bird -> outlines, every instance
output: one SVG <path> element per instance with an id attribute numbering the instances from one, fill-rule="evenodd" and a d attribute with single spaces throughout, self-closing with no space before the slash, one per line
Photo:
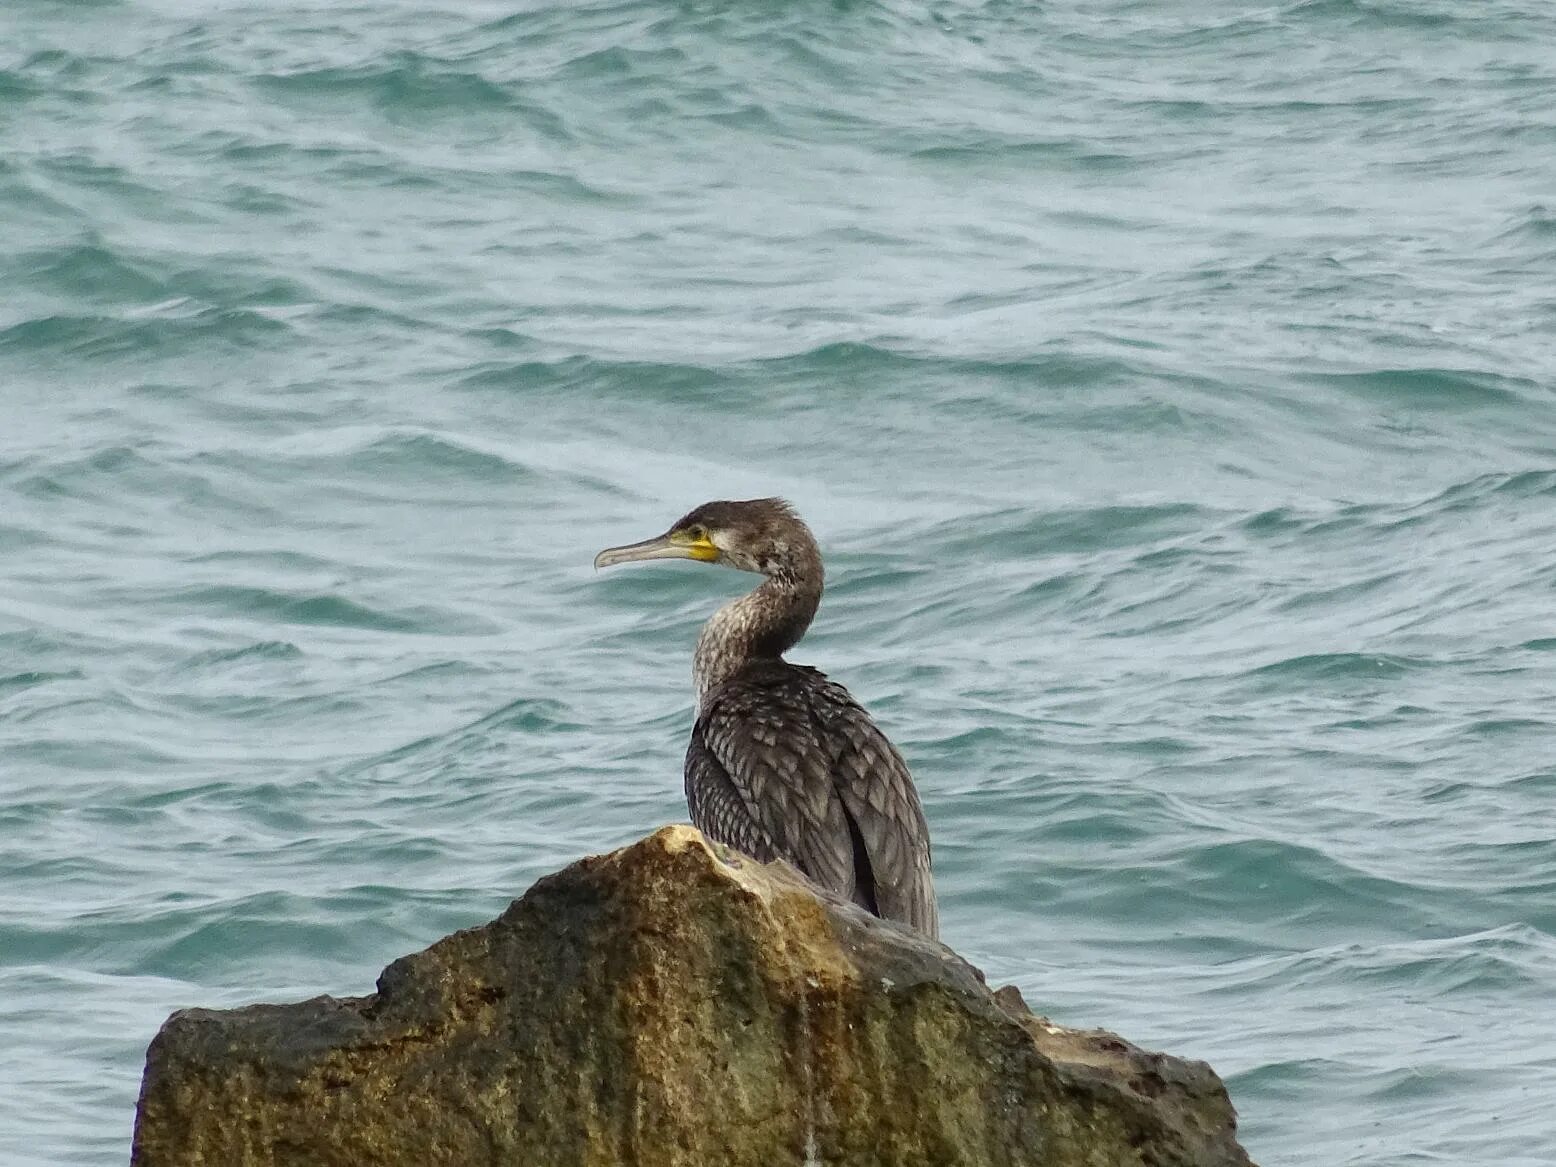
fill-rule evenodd
<path id="1" fill-rule="evenodd" d="M 816 669 L 784 660 L 812 623 L 824 590 L 824 569 L 815 536 L 789 503 L 779 498 L 708 501 L 687 513 L 660 536 L 599 552 L 595 569 L 636 561 L 679 559 L 727 566 L 766 577 L 754 590 L 718 609 L 701 630 L 693 657 L 696 715 L 683 769 L 691 820 L 704 835 L 762 862 L 784 859 L 812 881 L 883 919 L 896 921 L 938 939 L 938 910 L 931 872 L 931 844 L 921 801 L 901 754 L 847 689 Z"/>

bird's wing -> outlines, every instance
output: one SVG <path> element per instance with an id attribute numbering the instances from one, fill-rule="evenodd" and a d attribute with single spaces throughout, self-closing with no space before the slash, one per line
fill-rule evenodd
<path id="1" fill-rule="evenodd" d="M 820 684 L 805 687 L 810 705 L 833 754 L 832 776 L 835 789 L 859 832 L 868 855 L 878 915 L 904 921 L 932 937 L 938 936 L 938 910 L 931 876 L 929 834 L 922 807 L 904 758 L 845 688 L 817 674 Z"/>
<path id="2" fill-rule="evenodd" d="M 787 671 L 755 669 L 739 674 L 707 696 L 692 735 L 686 762 L 687 794 L 694 824 L 711 837 L 764 860 L 785 858 L 817 883 L 849 899 L 856 898 L 855 855 L 847 817 L 833 782 L 831 758 L 806 699 L 805 685 L 797 685 Z"/>
<path id="3" fill-rule="evenodd" d="M 780 857 L 780 853 L 721 763 L 706 743 L 700 719 L 689 742 L 685 763 L 685 789 L 692 822 L 709 838 L 732 847 L 762 862 L 769 862 Z"/>

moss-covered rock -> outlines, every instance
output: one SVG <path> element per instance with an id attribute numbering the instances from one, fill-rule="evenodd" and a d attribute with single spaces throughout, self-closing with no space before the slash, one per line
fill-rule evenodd
<path id="1" fill-rule="evenodd" d="M 709 843 L 690 827 L 670 827 L 613 854 L 586 859 L 539 882 L 495 922 L 450 936 L 388 967 L 371 997 L 174 1013 L 150 1046 L 137 1119 L 133 1167 L 512 1165 L 516 1167 L 875 1165 L 1029 1164 L 1053 1167 L 1246 1166 L 1227 1092 L 1208 1066 L 1141 1050 L 1108 1033 L 1061 1029 L 1030 1013 L 1013 990 L 990 993 L 975 970 L 935 942 L 821 895 L 786 866 L 757 864 Z"/>

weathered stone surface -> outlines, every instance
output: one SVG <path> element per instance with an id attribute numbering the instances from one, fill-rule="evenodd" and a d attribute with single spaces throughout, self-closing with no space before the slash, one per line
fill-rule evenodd
<path id="1" fill-rule="evenodd" d="M 150 1046 L 137 1119 L 133 1167 L 552 1165 L 779 1167 L 786 1165 L 971 1165 L 1225 1167 L 1247 1164 L 1224 1087 L 1207 1065 L 1143 1051 L 1106 1032 L 1062 1030 L 1029 1013 L 1014 989 L 990 993 L 975 970 L 940 945 L 824 897 L 783 866 L 761 866 L 710 844 L 690 827 L 671 827 L 614 854 L 587 859 L 539 882 L 495 922 L 450 936 L 386 968 L 372 997 L 174 1013 Z"/>

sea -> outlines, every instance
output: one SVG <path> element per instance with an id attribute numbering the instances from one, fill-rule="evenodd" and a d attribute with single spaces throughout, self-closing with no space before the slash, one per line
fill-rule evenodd
<path id="1" fill-rule="evenodd" d="M 704 499 L 783 495 L 811 522 L 828 560 L 828 597 L 795 658 L 846 683 L 906 754 L 928 810 L 946 943 L 1055 1020 L 1211 1063 L 1228 1084 L 1248 1152 L 1262 1165 L 1547 1167 L 1556 1162 L 1556 7 L 1542 0 L 746 0 L 8 0 L 0 10 L 0 1163 L 124 1164 L 147 1043 L 174 1009 L 368 993 L 387 962 L 497 914 L 539 876 L 686 818 L 680 762 L 693 715 L 689 657 L 701 622 L 752 577 L 689 562 L 591 570 L 597 549 L 654 535 Z"/>

